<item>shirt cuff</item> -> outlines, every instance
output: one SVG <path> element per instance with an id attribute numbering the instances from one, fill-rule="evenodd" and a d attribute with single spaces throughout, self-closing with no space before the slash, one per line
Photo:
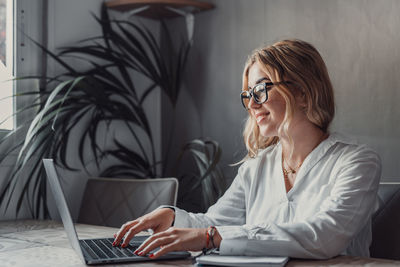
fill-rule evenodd
<path id="1" fill-rule="evenodd" d="M 242 226 L 215 226 L 222 239 L 219 247 L 220 255 L 245 255 L 246 247 L 247 249 L 248 239 L 247 234 L 244 230 Z"/>

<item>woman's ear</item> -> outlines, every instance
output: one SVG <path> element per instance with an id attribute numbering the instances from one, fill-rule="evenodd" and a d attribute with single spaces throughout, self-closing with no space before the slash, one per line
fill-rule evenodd
<path id="1" fill-rule="evenodd" d="M 301 110 L 305 111 L 307 107 L 307 104 L 306 95 L 302 89 L 300 87 L 295 97 L 296 101 L 296 103 Z"/>

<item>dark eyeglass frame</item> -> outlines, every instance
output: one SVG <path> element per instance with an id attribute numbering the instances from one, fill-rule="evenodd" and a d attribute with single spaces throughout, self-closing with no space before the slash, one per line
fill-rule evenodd
<path id="1" fill-rule="evenodd" d="M 281 84 L 291 84 L 291 82 L 289 81 L 282 81 L 280 82 L 265 82 L 256 84 L 253 88 L 251 88 L 248 90 L 241 91 L 240 96 L 243 107 L 247 110 L 249 109 L 248 106 L 245 105 L 244 99 L 249 99 L 249 103 L 252 97 L 257 104 L 261 104 L 265 103 L 268 99 L 268 92 L 273 89 L 273 86 Z M 254 93 L 254 89 L 261 85 L 263 85 L 266 92 L 266 97 L 264 101 L 259 101 L 255 94 Z M 248 93 L 247 97 L 243 95 L 243 93 Z"/>

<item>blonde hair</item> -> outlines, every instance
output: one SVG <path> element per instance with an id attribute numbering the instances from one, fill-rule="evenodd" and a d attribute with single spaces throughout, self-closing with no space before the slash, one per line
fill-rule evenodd
<path id="1" fill-rule="evenodd" d="M 290 81 L 290 84 L 282 84 L 275 86 L 278 92 L 284 98 L 286 105 L 286 109 L 283 122 L 279 129 L 282 132 L 291 139 L 287 133 L 294 114 L 295 106 L 295 95 L 294 89 L 298 88 L 304 97 L 305 104 L 304 111 L 308 119 L 326 133 L 335 113 L 333 88 L 324 62 L 318 51 L 310 43 L 295 39 L 290 40 L 284 40 L 269 46 L 254 50 L 246 62 L 243 74 L 243 81 L 242 90 L 248 90 L 248 76 L 250 67 L 257 62 L 263 71 L 269 74 L 272 82 L 277 82 Z M 280 139 L 276 136 L 267 138 L 260 135 L 259 128 L 254 118 L 249 111 L 249 116 L 247 120 L 243 134 L 248 153 L 244 160 L 248 158 L 253 158 L 257 156 L 259 150 L 277 143 Z"/>

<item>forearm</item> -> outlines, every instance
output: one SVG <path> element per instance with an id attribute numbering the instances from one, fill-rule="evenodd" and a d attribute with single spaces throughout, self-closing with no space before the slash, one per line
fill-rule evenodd
<path id="1" fill-rule="evenodd" d="M 308 235 L 300 231 L 294 236 L 287 232 L 286 229 L 279 228 L 272 224 L 266 225 L 254 225 L 232 226 L 227 227 L 223 226 L 218 227 L 218 234 L 222 237 L 216 243 L 218 244 L 220 255 L 236 255 L 259 256 L 271 255 L 282 256 L 287 256 L 301 258 L 329 258 L 331 255 L 326 254 L 324 247 L 320 248 L 317 240 L 312 247 L 306 247 L 300 242 L 304 235 Z M 337 245 L 333 240 L 329 247 L 336 247 Z M 317 239 L 326 238 L 323 236 L 318 236 Z"/>

